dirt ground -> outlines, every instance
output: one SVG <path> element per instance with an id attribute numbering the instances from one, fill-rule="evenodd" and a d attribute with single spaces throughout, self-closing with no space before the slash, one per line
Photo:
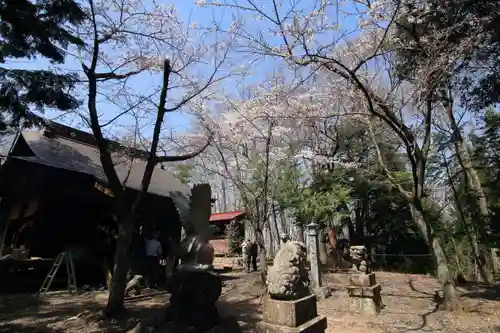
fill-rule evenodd
<path id="1" fill-rule="evenodd" d="M 440 288 L 434 278 L 417 275 L 411 275 L 377 272 L 377 280 L 382 284 L 382 296 L 385 307 L 379 317 L 363 317 L 351 307 L 351 303 L 342 287 L 347 280 L 346 274 L 330 274 L 323 276 L 326 283 L 334 288 L 333 296 L 318 303 L 318 312 L 328 318 L 328 333 L 426 332 L 431 333 L 486 332 L 500 332 L 500 286 L 492 287 L 484 287 L 473 285 L 461 288 L 465 311 L 455 312 L 439 311 L 434 300 L 434 292 Z M 127 314 L 121 319 L 110 321 L 102 320 L 98 311 L 104 304 L 107 296 L 105 292 L 88 292 L 77 296 L 71 296 L 64 293 L 55 293 L 39 299 L 26 295 L 0 296 L 0 332 L 48 332 L 59 333 L 124 332 L 133 327 L 142 318 L 148 318 L 162 312 L 169 295 L 159 295 L 146 299 L 127 302 Z M 259 281 L 260 275 L 256 273 L 246 274 L 239 272 L 223 273 L 225 287 L 218 305 L 222 316 L 235 316 L 245 332 L 254 332 L 254 326 L 261 318 L 261 300 L 264 289 Z"/>

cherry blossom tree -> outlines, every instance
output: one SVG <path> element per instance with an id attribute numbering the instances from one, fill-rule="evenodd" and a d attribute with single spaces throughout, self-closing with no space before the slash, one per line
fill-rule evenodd
<path id="1" fill-rule="evenodd" d="M 321 162 L 333 161 L 332 157 L 319 147 L 324 139 L 321 135 L 311 130 L 317 123 L 326 124 L 331 116 L 327 116 L 331 111 L 324 112 L 325 117 L 320 110 L 330 110 L 332 104 L 331 91 L 326 89 L 303 89 L 301 83 L 305 80 L 296 78 L 289 82 L 281 75 L 275 75 L 267 81 L 249 86 L 244 90 L 245 94 L 237 98 L 228 98 L 220 103 L 222 110 L 213 125 L 213 131 L 217 133 L 214 143 L 198 160 L 205 172 L 217 174 L 233 183 L 238 189 L 244 207 L 255 231 L 257 241 L 261 248 L 262 263 L 264 262 L 266 247 L 264 243 L 264 230 L 277 237 L 281 231 L 288 229 L 283 225 L 278 227 L 276 207 L 278 201 L 284 198 L 284 194 L 280 193 L 281 173 L 291 163 L 302 163 L 306 160 Z M 310 199 L 316 202 L 328 201 L 311 194 L 307 196 L 307 200 L 295 200 L 293 204 L 304 203 Z M 290 215 L 298 216 L 295 212 L 305 212 L 305 207 L 289 207 Z M 302 194 L 306 194 L 307 180 L 303 183 L 304 190 Z M 311 108 L 317 108 L 318 112 L 311 112 Z M 307 169 L 306 164 L 300 167 Z"/>
<path id="2" fill-rule="evenodd" d="M 444 306 L 451 308 L 458 304 L 458 294 L 448 267 L 448 262 L 439 236 L 431 224 L 425 206 L 427 191 L 425 178 L 428 157 L 431 146 L 431 123 L 433 112 L 432 96 L 424 93 L 418 83 L 408 88 L 400 82 L 393 80 L 390 68 L 391 53 L 399 46 L 390 39 L 391 30 L 400 7 L 399 1 L 359 1 L 342 3 L 320 0 L 305 3 L 298 1 L 273 1 L 265 6 L 252 0 L 200 2 L 202 6 L 224 6 L 234 11 L 235 23 L 223 31 L 237 37 L 241 48 L 250 53 L 283 60 L 293 69 L 306 66 L 313 70 L 327 73 L 330 86 L 342 92 L 342 103 L 349 114 L 356 114 L 373 125 L 375 119 L 382 121 L 401 142 L 411 169 L 412 188 L 408 191 L 391 171 L 379 152 L 379 162 L 385 171 L 387 177 L 406 199 L 414 220 L 428 244 L 436 260 L 437 274 L 444 291 Z M 348 23 L 346 29 L 339 26 L 343 21 Z"/>
<path id="3" fill-rule="evenodd" d="M 88 18 L 87 24 L 80 28 L 79 35 L 87 44 L 87 48 L 81 48 L 76 52 L 84 72 L 87 94 L 87 110 L 81 113 L 95 136 L 104 172 L 116 200 L 116 213 L 119 223 L 115 264 L 110 293 L 105 313 L 113 316 L 122 309 L 128 264 L 128 254 L 134 222 L 140 206 L 148 189 L 155 166 L 159 163 L 182 161 L 195 157 L 207 147 L 211 140 L 210 134 L 205 134 L 205 143 L 193 152 L 176 156 L 163 155 L 160 147 L 164 118 L 168 113 L 185 110 L 202 117 L 205 106 L 204 101 L 214 93 L 212 87 L 230 75 L 223 66 L 228 57 L 231 44 L 196 30 L 194 25 L 182 21 L 175 7 L 163 5 L 155 1 L 146 3 L 139 0 L 88 0 L 83 3 Z M 140 141 L 147 147 L 147 162 L 142 181 L 141 189 L 131 206 L 126 204 L 124 187 L 115 169 L 111 148 L 103 133 L 105 128 L 124 121 L 128 116 L 136 125 L 135 133 L 140 132 Z M 112 114 L 101 109 L 101 99 L 118 106 L 119 111 Z M 148 82 L 141 85 L 145 90 L 138 91 L 136 82 Z M 130 83 L 135 80 L 135 85 Z"/>
<path id="4" fill-rule="evenodd" d="M 230 180 L 238 190 L 248 217 L 252 224 L 259 247 L 261 276 L 265 279 L 267 271 L 266 260 L 266 248 L 264 242 L 264 229 L 269 227 L 270 203 L 269 199 L 273 175 L 284 156 L 284 149 L 280 146 L 281 140 L 288 129 L 281 126 L 278 119 L 272 118 L 277 109 L 286 107 L 279 102 L 285 100 L 278 89 L 267 90 L 272 86 L 276 87 L 282 85 L 278 76 L 268 83 L 254 86 L 249 89 L 250 96 L 244 100 L 226 99 L 222 105 L 224 109 L 212 126 L 213 130 L 216 134 L 213 146 L 209 151 L 210 155 L 206 156 L 200 161 L 207 172 L 217 173 Z M 220 160 L 219 166 L 209 167 L 207 160 Z"/>

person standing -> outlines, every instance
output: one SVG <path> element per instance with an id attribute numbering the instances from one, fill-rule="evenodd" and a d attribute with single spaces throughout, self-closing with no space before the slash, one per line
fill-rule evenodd
<path id="1" fill-rule="evenodd" d="M 245 266 L 247 273 L 250 271 L 250 258 L 249 254 L 250 250 L 250 241 L 245 239 L 241 245 L 242 249 L 242 255 L 243 265 Z"/>
<path id="2" fill-rule="evenodd" d="M 156 287 L 157 285 L 160 272 L 160 259 L 162 255 L 162 248 L 161 244 L 158 240 L 158 235 L 155 231 L 152 236 L 145 239 L 146 261 L 148 276 L 147 276 L 149 287 Z"/>
<path id="3" fill-rule="evenodd" d="M 257 266 L 258 246 L 256 242 L 256 241 L 252 241 L 250 245 L 249 254 L 250 259 L 247 266 L 248 268 L 248 272 L 250 269 L 250 263 L 251 261 L 253 272 L 257 271 Z"/>
<path id="4" fill-rule="evenodd" d="M 281 240 L 282 244 L 283 244 L 287 243 L 290 239 L 287 233 L 282 233 L 280 239 L 281 237 Z"/>

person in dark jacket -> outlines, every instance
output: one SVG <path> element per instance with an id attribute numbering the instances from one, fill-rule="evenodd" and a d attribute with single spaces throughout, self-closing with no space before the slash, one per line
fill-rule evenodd
<path id="1" fill-rule="evenodd" d="M 249 264 L 251 261 L 253 271 L 257 271 L 257 264 L 258 246 L 256 242 L 257 241 L 252 241 L 250 245 L 249 252 Z M 248 265 L 248 271 L 250 268 L 248 263 Z"/>

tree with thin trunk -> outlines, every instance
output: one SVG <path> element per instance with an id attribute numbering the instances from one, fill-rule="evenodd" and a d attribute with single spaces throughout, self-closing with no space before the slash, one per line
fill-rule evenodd
<path id="1" fill-rule="evenodd" d="M 282 143 L 286 131 L 279 119 L 273 118 L 274 110 L 284 107 L 287 99 L 281 94 L 289 90 L 281 89 L 285 84 L 280 76 L 275 76 L 267 81 L 250 87 L 251 95 L 240 98 L 227 98 L 222 104 L 224 109 L 220 114 L 216 123 L 212 124 L 213 131 L 217 133 L 212 147 L 199 159 L 199 163 L 206 172 L 216 174 L 232 182 L 237 189 L 259 247 L 260 270 L 264 281 L 267 274 L 266 254 L 268 250 L 264 241 L 264 232 L 268 231 L 272 237 L 270 221 L 272 217 L 272 197 L 281 163 L 292 157 Z M 277 89 L 269 89 L 270 85 Z M 214 166 L 214 161 L 220 162 Z"/>
<path id="2" fill-rule="evenodd" d="M 270 5 L 263 6 L 251 0 L 219 3 L 213 5 L 228 7 L 247 19 L 234 23 L 240 27 L 235 32 L 225 31 L 237 36 L 243 49 L 251 53 L 269 56 L 286 61 L 292 68 L 309 67 L 315 70 L 329 73 L 330 85 L 337 87 L 344 104 L 349 103 L 345 108 L 349 112 L 360 113 L 372 123 L 376 118 L 388 127 L 401 142 L 411 171 L 412 189 L 406 190 L 387 166 L 381 155 L 379 160 L 388 178 L 406 199 L 414 220 L 428 244 L 435 258 L 438 278 L 443 289 L 445 307 L 452 308 L 458 304 L 458 291 L 455 287 L 441 239 L 432 226 L 425 207 L 426 188 L 425 183 L 427 160 L 431 144 L 432 97 L 436 97 L 431 92 L 421 99 L 423 106 L 418 106 L 419 114 L 403 115 L 409 99 L 402 101 L 395 98 L 399 95 L 404 94 L 403 87 L 392 80 L 391 72 L 387 70 L 390 60 L 391 49 L 386 47 L 395 18 L 400 8 L 399 3 L 383 2 L 356 1 L 356 6 L 347 6 L 342 9 L 340 4 L 317 0 L 306 4 L 295 1 L 287 4 L 273 0 Z M 328 20 L 327 16 L 339 17 L 345 13 L 360 20 L 363 27 L 356 37 L 351 37 L 352 31 L 347 30 L 342 31 L 341 22 Z M 267 37 L 247 24 L 250 16 L 265 22 L 259 24 L 259 28 L 265 26 L 278 37 Z M 409 93 L 410 97 L 421 91 L 418 86 L 413 86 Z M 408 124 L 409 118 L 420 123 Z M 210 1 L 202 5 L 211 5 Z M 417 133 L 417 128 L 422 130 Z"/>
<path id="3" fill-rule="evenodd" d="M 205 143 L 192 152 L 184 155 L 170 156 L 162 154 L 160 147 L 165 116 L 169 113 L 184 110 L 193 112 L 202 118 L 206 99 L 215 92 L 211 88 L 230 74 L 221 72 L 230 48 L 229 44 L 211 39 L 204 39 L 202 33 L 198 33 L 199 39 L 194 43 L 190 37 L 195 31 L 180 20 L 175 8 L 154 3 L 149 7 L 135 1 L 123 0 L 110 3 L 92 0 L 88 0 L 84 3 L 87 14 L 87 24 L 80 28 L 80 36 L 89 47 L 78 49 L 75 53 L 81 62 L 85 78 L 87 93 L 87 111 L 79 113 L 90 127 L 95 137 L 101 163 L 110 189 L 115 197 L 115 211 L 119 225 L 110 294 L 105 310 L 106 315 L 113 316 L 122 310 L 129 263 L 128 253 L 135 221 L 149 187 L 155 168 L 158 164 L 188 160 L 200 154 L 211 142 L 211 134 L 205 133 Z M 106 127 L 129 122 L 131 118 L 136 126 L 134 130 L 145 147 L 147 159 L 140 190 L 136 195 L 131 206 L 126 197 L 125 180 L 120 178 L 115 169 L 115 154 L 104 134 Z M 100 100 L 104 99 L 119 107 L 119 111 L 111 115 L 101 108 Z M 151 83 L 143 85 L 146 91 L 137 91 L 137 83 L 131 86 L 132 79 Z M 155 73 L 161 74 L 159 84 L 152 79 Z"/>
<path id="4" fill-rule="evenodd" d="M 264 151 L 263 156 L 254 151 L 247 150 L 247 142 L 242 142 L 226 141 L 228 137 L 227 133 L 222 135 L 223 132 L 219 132 L 218 140 L 214 143 L 215 148 L 222 163 L 224 172 L 235 185 L 239 191 L 246 214 L 254 231 L 255 239 L 259 247 L 259 263 L 262 280 L 266 282 L 267 274 L 267 261 L 266 254 L 267 250 L 265 245 L 264 232 L 269 225 L 269 198 L 270 161 L 272 150 L 271 141 L 273 130 L 273 123 L 269 122 L 265 131 L 258 130 L 262 137 L 253 137 L 254 141 L 260 139 L 264 147 Z M 233 144 L 237 147 L 241 147 L 241 152 L 231 147 Z M 220 144 L 225 141 L 224 147 Z"/>
<path id="5" fill-rule="evenodd" d="M 480 76 L 494 78 L 489 67 L 494 62 L 491 51 L 498 47 L 496 33 L 491 25 L 497 16 L 495 8 L 500 8 L 500 2 L 494 1 L 477 4 L 461 1 L 451 1 L 445 4 L 434 0 L 424 0 L 426 1 L 407 3 L 403 1 L 395 22 L 394 38 L 400 44 L 395 53 L 395 73 L 399 78 L 413 82 L 419 82 L 423 89 L 433 94 L 434 119 L 441 113 L 447 128 L 440 127 L 448 136 L 454 151 L 454 156 L 457 160 L 472 196 L 476 200 L 477 210 L 473 229 L 475 244 L 470 244 L 479 251 L 478 263 L 484 282 L 491 282 L 494 269 L 488 245 L 488 238 L 485 227 L 492 220 L 487 197 L 477 170 L 473 162 L 469 146 L 463 134 L 460 122 L 459 109 L 463 108 L 468 112 L 468 103 L 464 103 L 480 91 L 491 89 L 482 79 L 474 80 L 466 79 L 478 70 Z"/>

